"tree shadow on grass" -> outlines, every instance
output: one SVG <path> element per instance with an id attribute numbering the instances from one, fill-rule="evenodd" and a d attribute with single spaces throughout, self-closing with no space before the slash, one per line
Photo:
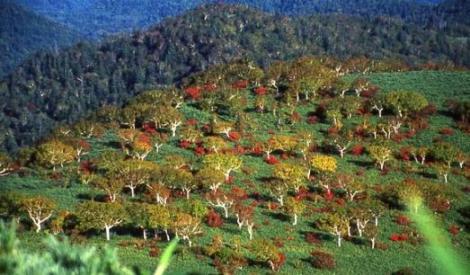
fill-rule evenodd
<path id="1" fill-rule="evenodd" d="M 78 199 L 82 201 L 88 201 L 105 202 L 109 202 L 109 197 L 105 194 L 86 193 L 81 193 L 76 196 L 77 198 Z"/>
<path id="2" fill-rule="evenodd" d="M 374 164 L 373 163 L 369 161 L 355 160 L 348 160 L 348 162 L 360 167 L 367 168 L 373 168 L 374 166 Z"/>
<path id="3" fill-rule="evenodd" d="M 368 244 L 366 240 L 363 238 L 356 236 L 350 236 L 352 237 L 345 236 L 344 238 L 345 240 L 350 242 L 356 245 L 366 245 Z"/>
<path id="4" fill-rule="evenodd" d="M 271 218 L 281 221 L 286 222 L 290 221 L 290 217 L 287 215 L 283 213 L 277 212 L 265 212 L 263 214 Z"/>
<path id="5" fill-rule="evenodd" d="M 419 175 L 425 178 L 432 179 L 438 179 L 438 178 L 435 174 L 424 171 L 417 173 Z"/>
<path id="6" fill-rule="evenodd" d="M 104 142 L 103 144 L 104 146 L 113 148 L 117 149 L 121 149 L 121 144 L 117 141 L 107 141 L 109 142 Z"/>
<path id="7" fill-rule="evenodd" d="M 303 238 L 306 238 L 308 234 L 314 234 L 317 239 L 322 242 L 327 241 L 331 241 L 335 239 L 331 234 L 329 234 L 322 232 L 307 231 L 301 230 L 299 233 L 305 237 Z"/>
<path id="8" fill-rule="evenodd" d="M 238 234 L 239 234 L 244 230 L 242 229 L 237 228 L 239 227 L 235 228 L 233 227 L 227 228 L 223 228 L 223 227 L 221 228 L 224 232 L 235 235 Z"/>
<path id="9" fill-rule="evenodd" d="M 457 221 L 464 226 L 465 233 L 466 232 L 470 232 L 470 205 L 458 209 L 458 212 L 460 215 Z"/>

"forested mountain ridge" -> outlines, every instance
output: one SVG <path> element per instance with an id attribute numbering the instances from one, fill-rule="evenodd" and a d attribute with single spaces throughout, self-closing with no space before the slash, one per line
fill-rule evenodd
<path id="1" fill-rule="evenodd" d="M 4 76 L 17 66 L 24 58 L 40 49 L 57 50 L 62 47 L 71 45 L 80 39 L 80 34 L 46 18 L 40 16 L 15 4 L 5 3 L 0 3 L 0 77 Z"/>
<path id="2" fill-rule="evenodd" d="M 59 53 L 39 53 L 25 63 L 0 84 L 0 118 L 3 135 L 0 139 L 3 149 L 14 150 L 19 146 L 33 143 L 45 135 L 59 122 L 72 122 L 103 105 L 121 104 L 139 92 L 163 84 L 171 84 L 194 72 L 204 70 L 211 66 L 240 58 L 248 58 L 263 66 L 275 60 L 283 60 L 308 55 L 329 55 L 341 58 L 356 56 L 367 56 L 374 59 L 390 58 L 404 59 L 411 63 L 434 61 L 441 62 L 454 61 L 461 65 L 470 65 L 468 41 L 454 38 L 433 30 L 425 30 L 416 26 L 387 18 L 378 18 L 370 20 L 340 15 L 332 15 L 288 18 L 270 15 L 239 6 L 219 5 L 207 5 L 192 11 L 183 16 L 169 19 L 146 31 L 113 39 L 100 44 L 82 43 Z"/>
<path id="3" fill-rule="evenodd" d="M 209 0 L 171 0 L 167 1 L 145 0 L 124 1 L 120 0 L 115 1 L 103 0 L 96 1 L 86 0 L 80 2 L 67 0 L 63 1 L 49 1 L 17 0 L 17 2 L 57 21 L 68 25 L 93 38 L 116 33 L 127 32 L 150 26 L 169 16 L 176 16 L 201 4 L 216 3 L 242 4 L 253 8 L 257 8 L 267 12 L 271 12 L 286 15 L 304 15 L 338 13 L 361 16 L 371 18 L 378 16 L 388 16 L 401 18 L 411 22 L 418 23 L 428 22 L 430 18 L 434 16 L 434 5 L 442 1 L 426 0 L 306 0 L 227 0 L 223 1 Z"/>

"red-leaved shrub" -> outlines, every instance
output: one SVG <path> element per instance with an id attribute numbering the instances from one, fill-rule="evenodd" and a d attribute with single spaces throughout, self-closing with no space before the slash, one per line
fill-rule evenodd
<path id="1" fill-rule="evenodd" d="M 265 162 L 270 165 L 274 165 L 280 162 L 278 160 L 275 156 L 271 155 L 269 157 L 265 158 Z"/>
<path id="2" fill-rule="evenodd" d="M 152 246 L 149 251 L 149 257 L 158 257 L 160 253 L 160 249 L 156 246 Z"/>
<path id="3" fill-rule="evenodd" d="M 324 195 L 325 200 L 329 201 L 333 200 L 334 196 L 334 194 L 331 190 L 327 190 Z"/>
<path id="4" fill-rule="evenodd" d="M 364 152 L 364 146 L 360 145 L 361 144 L 358 144 L 354 145 L 351 149 L 351 154 L 357 156 L 362 155 Z"/>
<path id="5" fill-rule="evenodd" d="M 330 136 L 334 136 L 338 134 L 339 132 L 339 128 L 333 126 L 333 127 L 328 128 L 328 135 Z"/>
<path id="6" fill-rule="evenodd" d="M 179 147 L 185 149 L 187 149 L 191 144 L 192 143 L 186 140 L 181 140 L 179 143 Z"/>
<path id="7" fill-rule="evenodd" d="M 215 227 L 217 228 L 222 226 L 224 222 L 220 215 L 221 214 L 219 214 L 213 210 L 212 210 L 207 214 L 206 219 L 206 223 L 207 223 L 209 227 Z"/>
<path id="8" fill-rule="evenodd" d="M 256 95 L 265 95 L 267 92 L 267 88 L 262 86 L 255 88 L 254 92 L 255 92 Z"/>
<path id="9" fill-rule="evenodd" d="M 273 270 L 275 271 L 279 271 L 281 267 L 285 264 L 286 258 L 285 254 L 281 253 L 279 253 L 276 261 L 273 261 Z"/>
<path id="10" fill-rule="evenodd" d="M 193 126 L 197 125 L 198 121 L 198 120 L 193 118 L 191 119 L 186 120 L 185 124 L 188 126 Z"/>
<path id="11" fill-rule="evenodd" d="M 240 81 L 236 81 L 232 86 L 233 88 L 238 89 L 246 89 L 248 85 L 248 80 L 238 80 Z"/>
<path id="12" fill-rule="evenodd" d="M 248 195 L 245 190 L 239 187 L 233 187 L 230 192 L 232 198 L 238 201 L 244 200 L 248 198 Z"/>
<path id="13" fill-rule="evenodd" d="M 317 116 L 313 115 L 309 116 L 308 115 L 307 122 L 307 123 L 312 125 L 318 123 L 319 119 Z"/>
<path id="14" fill-rule="evenodd" d="M 299 201 L 307 198 L 310 194 L 308 189 L 304 187 L 301 187 L 297 193 L 296 192 L 295 199 Z"/>
<path id="15" fill-rule="evenodd" d="M 409 147 L 403 147 L 399 149 L 401 150 L 400 151 L 399 153 L 400 159 L 407 161 L 409 161 L 410 160 L 411 150 Z"/>
<path id="16" fill-rule="evenodd" d="M 259 156 L 263 154 L 263 151 L 261 145 L 258 143 L 256 144 L 252 147 L 251 152 L 254 155 Z"/>
<path id="17" fill-rule="evenodd" d="M 275 210 L 279 208 L 279 204 L 269 201 L 268 203 L 267 201 L 266 207 L 270 210 Z"/>
<path id="18" fill-rule="evenodd" d="M 235 131 L 231 131 L 230 133 L 229 131 L 229 139 L 232 141 L 237 141 L 241 138 L 241 134 L 239 132 Z"/>
<path id="19" fill-rule="evenodd" d="M 307 234 L 306 232 L 305 238 L 306 242 L 310 243 L 311 244 L 320 244 L 321 242 L 320 237 L 319 239 L 318 234 L 312 232 L 308 232 Z"/>
<path id="20" fill-rule="evenodd" d="M 197 156 L 201 156 L 205 154 L 206 153 L 205 148 L 201 146 L 197 146 L 195 149 L 195 153 Z"/>
<path id="21" fill-rule="evenodd" d="M 411 223 L 410 222 L 409 218 L 403 215 L 398 215 L 397 217 L 396 215 L 395 222 L 399 225 L 407 226 Z"/>
<path id="22" fill-rule="evenodd" d="M 446 135 L 449 136 L 454 134 L 454 133 L 453 129 L 449 128 L 443 128 L 438 132 L 442 135 Z"/>
<path id="23" fill-rule="evenodd" d="M 397 234 L 399 233 L 394 233 L 390 236 L 390 240 L 393 241 L 397 242 L 402 241 L 407 241 L 409 238 L 407 234 L 405 233 Z"/>
<path id="24" fill-rule="evenodd" d="M 449 200 L 445 198 L 440 197 L 433 199 L 430 203 L 430 208 L 435 212 L 440 213 L 444 213 L 448 211 L 450 209 L 451 205 Z"/>
<path id="25" fill-rule="evenodd" d="M 448 230 L 450 234 L 451 233 L 454 236 L 458 235 L 460 231 L 460 227 L 454 224 L 450 226 Z"/>
<path id="26" fill-rule="evenodd" d="M 336 265 L 333 255 L 330 254 L 326 252 L 320 251 L 314 251 L 311 253 L 312 259 L 312 264 L 315 268 L 322 269 L 334 269 Z"/>
<path id="27" fill-rule="evenodd" d="M 154 123 L 150 122 L 145 122 L 147 123 L 143 123 L 142 127 L 145 133 L 151 134 L 155 134 L 156 132 L 156 128 Z"/>
<path id="28" fill-rule="evenodd" d="M 199 87 L 189 87 L 185 89 L 185 92 L 186 96 L 192 100 L 198 100 L 201 95 L 201 88 Z"/>

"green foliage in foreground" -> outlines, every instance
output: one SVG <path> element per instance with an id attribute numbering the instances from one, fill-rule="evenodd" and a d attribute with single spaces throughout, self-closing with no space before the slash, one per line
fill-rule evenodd
<path id="1" fill-rule="evenodd" d="M 21 274 L 32 274 L 37 275 L 46 274 L 50 275 L 57 274 L 87 274 L 91 275 L 104 274 L 126 275 L 134 273 L 131 270 L 123 266 L 119 261 L 115 250 L 106 247 L 102 250 L 92 247 L 73 246 L 67 241 L 61 242 L 51 236 L 45 241 L 46 249 L 40 253 L 31 253 L 21 247 L 16 235 L 14 222 L 10 226 L 0 221 L 0 274 L 8 274 L 12 275 Z"/>
<path id="2" fill-rule="evenodd" d="M 468 262 L 465 266 L 459 254 L 455 253 L 453 249 L 450 241 L 447 235 L 438 225 L 430 212 L 427 208 L 423 207 L 416 213 L 412 211 L 409 213 L 411 217 L 416 223 L 419 231 L 428 240 L 427 249 L 437 263 L 442 266 L 444 270 L 441 274 L 448 274 L 461 275 L 466 274 L 465 270 L 468 270 Z"/>
<path id="3" fill-rule="evenodd" d="M 171 262 L 172 255 L 174 252 L 178 243 L 179 240 L 180 239 L 176 238 L 171 241 L 171 242 L 165 250 L 161 258 L 158 266 L 154 274 L 157 275 L 163 275 L 166 269 L 167 269 Z"/>

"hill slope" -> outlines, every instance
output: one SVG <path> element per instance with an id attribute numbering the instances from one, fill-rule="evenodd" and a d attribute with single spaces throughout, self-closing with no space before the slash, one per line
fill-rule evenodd
<path id="1" fill-rule="evenodd" d="M 44 18 L 13 4 L 1 3 L 0 9 L 0 77 L 10 72 L 14 67 L 25 59 L 29 55 L 41 49 L 53 49 L 57 50 L 64 46 L 70 45 L 75 42 L 80 38 L 79 34 L 67 28 L 48 19 Z"/>
<path id="2" fill-rule="evenodd" d="M 166 207 L 172 214 L 187 211 L 193 215 L 195 207 L 187 207 L 188 202 L 208 208 L 223 216 L 223 208 L 214 207 L 216 197 L 236 202 L 227 208 L 229 218 L 222 218 L 223 224 L 212 223 L 201 214 L 200 233 L 190 238 L 197 249 L 185 249 L 185 241 L 181 240 L 167 274 L 219 274 L 221 268 L 217 261 L 211 261 L 219 255 L 204 251 L 220 251 L 220 247 L 239 250 L 240 255 L 251 263 L 241 269 L 240 274 L 268 274 L 269 265 L 256 262 L 250 249 L 254 241 L 261 239 L 275 243 L 286 259 L 280 273 L 292 274 L 391 274 L 406 267 L 417 274 L 445 273 L 443 265 L 437 263 L 429 254 L 427 243 L 418 235 L 415 223 L 409 223 L 410 212 L 403 205 L 402 191 L 408 186 L 417 186 L 418 194 L 426 194 L 421 205 L 432 208 L 434 217 L 448 238 L 452 238 L 452 249 L 465 260 L 470 257 L 468 225 L 469 201 L 467 192 L 470 175 L 469 164 L 462 169 L 455 163 L 449 174 L 449 182 L 445 184 L 434 168 L 437 161 L 431 160 L 433 141 L 439 140 L 451 143 L 466 154 L 470 152 L 470 136 L 460 131 L 450 117 L 444 115 L 443 101 L 456 96 L 463 100 L 469 100 L 470 72 L 416 72 L 367 74 L 367 78 L 380 88 L 376 98 L 394 90 L 419 91 L 439 111 L 428 115 L 413 114 L 388 141 L 381 132 L 375 140 L 371 130 L 397 120 L 394 113 L 386 110 L 382 120 L 367 107 L 369 98 L 347 95 L 340 101 L 338 94 L 317 95 L 314 100 L 308 100 L 302 95 L 299 103 L 274 115 L 270 104 L 264 111 L 254 111 L 260 99 L 273 100 L 274 90 L 256 96 L 251 88 L 256 83 L 248 81 L 248 89 L 228 90 L 220 89 L 216 93 L 203 90 L 199 99 L 182 101 L 179 109 L 181 124 L 175 137 L 162 138 L 170 129 L 139 128 L 132 130 L 126 125 L 119 126 L 122 121 L 118 116 L 101 116 L 101 123 L 92 124 L 82 123 L 80 127 L 71 127 L 68 134 L 58 134 L 50 141 L 76 148 L 87 148 L 91 151 L 82 157 L 81 162 L 73 160 L 53 171 L 50 163 L 39 158 L 23 156 L 22 160 L 28 167 L 21 173 L 0 177 L 0 194 L 7 202 L 22 195 L 47 197 L 57 203 L 56 213 L 76 214 L 77 206 L 90 200 L 101 201 L 113 194 L 117 196 L 117 204 L 123 202 L 135 209 L 145 209 L 141 202 L 156 204 L 155 193 L 169 199 Z M 151 251 L 163 249 L 167 244 L 163 231 L 159 233 L 160 240 L 142 240 L 138 217 L 133 210 L 130 221 L 115 228 L 109 244 L 117 249 L 123 264 L 146 275 L 155 269 L 156 262 Z M 344 238 L 342 247 L 337 247 L 335 237 L 328 228 L 319 226 L 323 215 L 332 211 L 354 217 L 364 217 L 363 209 L 379 215 L 375 249 L 370 248 L 369 232 L 360 237 L 352 225 L 352 238 Z M 307 120 L 313 113 L 342 101 L 354 100 L 364 107 L 349 119 L 343 111 L 338 115 L 345 134 L 348 129 L 354 132 L 350 138 L 351 146 L 342 159 L 330 143 L 340 137 L 332 130 L 333 120 L 315 116 L 315 120 Z M 229 182 L 221 182 L 215 199 L 209 195 L 212 176 L 201 177 L 210 157 L 219 154 L 242 159 L 241 169 L 232 170 Z M 122 188 L 115 172 L 125 163 L 136 163 L 131 157 L 150 148 L 144 145 L 156 140 L 162 145 L 161 150 L 152 150 L 140 164 L 144 167 L 150 166 L 152 175 L 146 178 L 144 169 L 129 170 L 138 172 L 118 172 L 127 179 L 143 178 L 133 197 L 128 188 Z M 140 122 L 154 118 L 144 111 L 170 103 L 169 97 L 160 98 L 151 92 L 132 103 Z M 307 161 L 316 154 L 326 155 L 334 160 L 334 167 L 330 175 L 319 174 L 312 163 L 312 178 L 305 177 L 310 162 L 303 160 L 301 148 L 307 149 Z M 376 144 L 381 144 L 393 152 L 383 172 L 377 167 L 367 149 Z M 320 249 L 334 255 L 333 270 L 323 270 L 311 262 L 310 252 Z M 25 221 L 21 237 L 28 250 L 43 251 L 44 247 L 39 240 L 44 235 L 33 233 Z M 236 215 L 242 206 L 252 207 L 248 215 L 256 225 L 252 242 L 245 227 L 238 228 Z M 300 212 L 298 225 L 292 225 L 292 212 L 281 206 L 281 200 L 288 206 L 293 194 L 305 207 Z M 103 246 L 104 234 L 102 228 L 84 235 L 80 240 L 89 245 Z M 229 115 L 224 108 L 228 95 L 246 99 L 244 107 Z M 410 154 L 412 148 L 424 149 L 427 157 L 424 165 L 415 163 Z M 234 126 L 229 139 L 208 129 L 220 122 L 221 127 Z M 64 231 L 74 237 L 82 219 L 68 219 Z M 277 169 L 284 164 L 295 164 L 302 174 Z M 103 129 L 91 137 L 79 131 L 91 126 Z M 246 77 L 243 73 L 250 70 L 244 66 L 240 73 L 228 82 L 228 86 Z M 219 103 L 212 113 L 204 101 L 210 97 Z M 279 186 L 278 178 L 286 174 L 288 190 Z M 189 199 L 179 190 L 191 181 Z M 186 177 L 168 176 L 173 166 L 182 167 L 176 172 Z M 101 184 L 103 177 L 117 183 L 111 187 Z M 301 184 L 300 193 L 295 193 L 292 183 Z M 232 159 L 219 164 L 223 168 L 234 163 Z M 274 148 L 283 148 L 272 152 L 269 159 L 264 152 Z M 453 226 L 463 230 L 455 232 L 445 230 Z M 54 228 L 62 228 L 62 223 L 54 222 Z M 224 241 L 215 246 L 214 237 Z M 150 183 L 159 189 L 148 188 L 145 183 Z M 239 122 L 236 118 L 241 111 L 243 119 Z M 357 195 L 352 199 L 347 196 L 356 191 Z M 243 261 L 225 261 L 226 265 Z M 169 226 L 171 238 L 174 226 Z M 286 85 L 293 85 L 280 79 Z"/>
<path id="3" fill-rule="evenodd" d="M 89 0 L 81 1 L 55 1 L 45 0 L 41 1 L 21 0 L 18 2 L 39 12 L 43 15 L 76 29 L 92 37 L 102 37 L 103 35 L 130 31 L 147 27 L 169 16 L 176 16 L 201 4 L 220 2 L 235 4 L 242 4 L 269 12 L 279 13 L 285 15 L 309 15 L 314 14 L 337 13 L 367 17 L 386 16 L 398 17 L 410 21 L 424 23 L 433 12 L 430 4 L 437 1 L 396 0 L 392 1 L 386 0 L 292 0 L 288 1 L 278 0 L 227 0 L 223 1 L 209 0 L 171 0 L 167 1 L 145 0 L 126 1 L 122 0 L 113 1 L 105 0 L 93 1 Z"/>
<path id="4" fill-rule="evenodd" d="M 181 17 L 169 19 L 145 32 L 140 32 L 96 45 L 80 44 L 59 54 L 40 53 L 20 67 L 0 85 L 0 98 L 4 130 L 3 146 L 13 151 L 17 145 L 30 144 L 46 134 L 58 122 L 72 122 L 88 112 L 106 104 L 121 104 L 142 90 L 162 84 L 171 84 L 192 73 L 238 58 L 249 58 L 264 66 L 275 60 L 289 59 L 305 55 L 329 55 L 341 58 L 364 55 L 375 59 L 386 58 L 401 58 L 413 63 L 419 62 L 452 60 L 470 66 L 470 53 L 467 41 L 457 40 L 434 31 L 425 30 L 399 21 L 380 19 L 369 20 L 338 15 L 287 18 L 274 16 L 238 6 L 210 5 L 192 11 Z"/>

